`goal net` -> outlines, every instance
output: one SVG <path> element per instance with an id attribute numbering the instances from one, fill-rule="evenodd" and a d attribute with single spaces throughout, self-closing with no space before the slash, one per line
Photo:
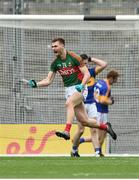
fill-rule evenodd
<path id="1" fill-rule="evenodd" d="M 118 141 L 109 140 L 109 151 L 112 153 L 124 153 L 135 154 L 139 152 L 139 145 L 138 141 L 139 137 L 139 42 L 139 21 L 89 21 L 45 20 L 23 20 L 0 20 L 0 104 L 0 124 L 64 124 L 66 120 L 65 100 L 63 83 L 58 73 L 52 85 L 45 88 L 32 89 L 26 86 L 22 83 L 22 79 L 34 79 L 37 81 L 43 79 L 48 73 L 50 65 L 54 58 L 54 55 L 51 49 L 51 40 L 56 37 L 63 37 L 66 42 L 66 49 L 71 50 L 79 54 L 86 53 L 87 55 L 96 57 L 104 60 L 108 62 L 108 66 L 96 79 L 104 78 L 109 70 L 114 69 L 118 70 L 120 76 L 117 84 L 112 87 L 112 93 L 116 103 L 110 107 L 110 111 L 108 117 L 118 135 Z"/>

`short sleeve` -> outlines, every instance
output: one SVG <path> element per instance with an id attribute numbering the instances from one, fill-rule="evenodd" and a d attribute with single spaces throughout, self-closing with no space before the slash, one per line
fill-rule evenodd
<path id="1" fill-rule="evenodd" d="M 55 72 L 57 71 L 56 65 L 55 61 L 53 61 L 50 67 L 50 71 Z"/>

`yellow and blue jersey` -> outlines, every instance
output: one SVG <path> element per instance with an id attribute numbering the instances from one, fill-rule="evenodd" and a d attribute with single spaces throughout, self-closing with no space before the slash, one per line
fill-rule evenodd
<path id="1" fill-rule="evenodd" d="M 93 93 L 94 95 L 94 89 L 95 79 L 96 75 L 95 68 L 90 68 L 88 69 L 90 73 L 90 77 L 91 76 L 87 84 L 88 92 L 88 94 L 85 101 L 83 102 L 86 104 L 90 104 L 94 102 Z"/>
<path id="2" fill-rule="evenodd" d="M 94 98 L 96 102 L 97 110 L 98 112 L 103 113 L 108 113 L 109 109 L 108 110 L 108 105 L 107 105 L 100 103 L 100 99 L 102 98 L 106 98 L 106 99 L 110 97 L 111 93 L 110 85 L 109 84 L 107 80 L 99 80 L 95 83 L 94 88 Z"/>

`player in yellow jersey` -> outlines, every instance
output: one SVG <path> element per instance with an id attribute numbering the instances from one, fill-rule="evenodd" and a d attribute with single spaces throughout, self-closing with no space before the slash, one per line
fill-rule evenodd
<path id="1" fill-rule="evenodd" d="M 105 79 L 99 80 L 95 83 L 94 88 L 94 100 L 96 104 L 97 110 L 97 120 L 98 122 L 107 123 L 107 118 L 109 110 L 109 105 L 113 105 L 114 104 L 114 100 L 112 95 L 111 97 L 111 86 L 118 81 L 119 74 L 116 70 L 112 70 L 107 73 L 107 77 Z M 99 148 L 96 149 L 96 156 L 104 156 L 101 151 L 102 150 L 102 146 L 106 136 L 106 131 L 101 130 L 93 128 L 95 129 L 91 130 L 98 136 Z M 92 137 L 87 138 L 81 137 L 79 141 L 81 143 L 87 142 L 91 142 L 92 141 Z M 75 156 L 76 154 L 76 158 L 77 157 L 77 153 L 76 152 Z"/>
<path id="2" fill-rule="evenodd" d="M 100 59 L 92 57 L 88 57 L 86 54 L 82 54 L 79 56 L 81 56 L 84 63 L 87 66 L 91 76 L 87 84 L 88 93 L 86 98 L 84 101 L 85 107 L 89 118 L 93 121 L 95 118 L 97 122 L 97 109 L 96 104 L 93 97 L 94 87 L 96 75 L 97 75 L 107 67 L 107 62 L 104 61 Z M 80 157 L 79 152 L 78 154 L 79 138 L 81 141 L 82 139 L 82 138 L 80 139 L 81 135 L 84 133 L 85 127 L 78 121 L 77 120 L 77 124 L 78 126 L 77 131 L 74 136 L 73 140 L 73 144 L 71 154 L 72 157 Z M 97 131 L 94 130 L 94 128 L 90 128 L 91 137 L 89 138 L 89 142 L 92 142 L 95 150 L 96 154 L 100 154 L 100 145 L 99 143 Z M 95 65 L 94 67 L 92 66 Z"/>

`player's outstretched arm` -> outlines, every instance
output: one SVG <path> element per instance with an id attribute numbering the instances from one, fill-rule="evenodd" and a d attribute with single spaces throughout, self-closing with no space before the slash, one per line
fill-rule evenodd
<path id="1" fill-rule="evenodd" d="M 44 87 L 50 85 L 53 81 L 55 77 L 55 73 L 51 71 L 50 71 L 45 79 L 41 80 L 42 81 L 36 82 L 36 81 L 32 79 L 28 81 L 28 85 L 33 88 L 42 87 Z"/>
<path id="2" fill-rule="evenodd" d="M 41 80 L 42 81 L 37 82 L 37 87 L 42 87 L 50 85 L 53 81 L 55 77 L 55 73 L 51 71 L 50 71 L 45 79 Z"/>

